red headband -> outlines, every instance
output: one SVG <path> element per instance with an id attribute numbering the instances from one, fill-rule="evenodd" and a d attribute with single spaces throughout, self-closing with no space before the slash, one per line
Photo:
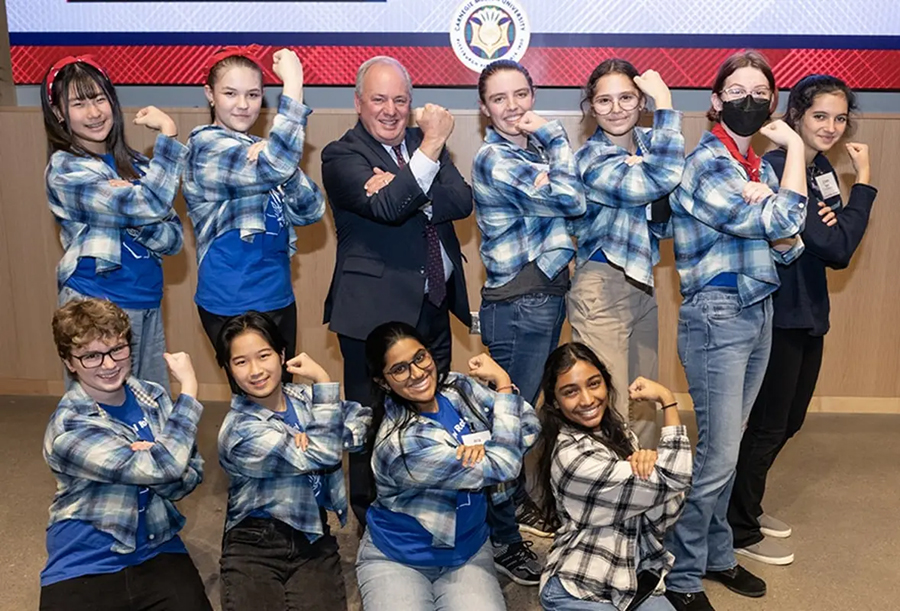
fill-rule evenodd
<path id="1" fill-rule="evenodd" d="M 84 55 L 82 56 L 68 56 L 61 59 L 52 66 L 47 77 L 47 98 L 51 105 L 53 104 L 52 91 L 53 84 L 57 75 L 65 66 L 76 63 L 85 63 L 95 68 L 108 78 L 105 71 L 95 59 L 90 55 Z"/>
<path id="2" fill-rule="evenodd" d="M 205 66 L 207 73 L 211 71 L 216 64 L 225 59 L 238 56 L 246 58 L 259 65 L 259 57 L 263 49 L 261 45 L 253 44 L 248 46 L 227 46 L 214 53 L 207 61 Z"/>

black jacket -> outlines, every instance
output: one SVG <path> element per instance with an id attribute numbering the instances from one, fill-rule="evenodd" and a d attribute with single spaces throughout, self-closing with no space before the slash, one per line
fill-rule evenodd
<path id="1" fill-rule="evenodd" d="M 825 335 L 829 329 L 830 306 L 825 268 L 842 269 L 847 267 L 865 232 L 877 190 L 871 186 L 857 183 L 851 188 L 849 201 L 845 207 L 839 195 L 826 201 L 826 205 L 841 204 L 836 211 L 838 223 L 829 227 L 821 221 L 819 203 L 822 199 L 813 176 L 834 172 L 834 168 L 825 156 L 820 153 L 814 158 L 814 166 L 807 172 L 807 186 L 809 197 L 805 227 L 801 234 L 806 250 L 789 266 L 777 265 L 781 285 L 773 297 L 774 327 L 788 329 L 809 329 L 810 335 L 819 336 Z M 763 156 L 772 166 L 780 181 L 783 174 L 786 151 L 777 148 Z"/>
<path id="2" fill-rule="evenodd" d="M 394 320 L 416 325 L 423 304 L 427 247 L 425 232 L 427 217 L 420 209 L 430 201 L 432 208 L 432 221 L 454 268 L 448 288 L 449 309 L 468 327 L 471 320 L 460 247 L 452 222 L 470 215 L 473 207 L 472 190 L 455 167 L 445 148 L 441 154 L 439 171 L 428 194 L 423 193 L 408 165 L 401 170 L 387 151 L 358 123 L 341 138 L 327 145 L 322 153 L 322 173 L 324 185 L 334 217 L 338 242 L 334 272 L 324 311 L 324 320 L 335 333 L 363 340 L 373 328 L 382 323 Z M 376 167 L 396 175 L 390 184 L 371 197 L 367 197 L 364 187 Z M 411 156 L 423 139 L 418 128 L 407 128 L 406 144 Z"/>

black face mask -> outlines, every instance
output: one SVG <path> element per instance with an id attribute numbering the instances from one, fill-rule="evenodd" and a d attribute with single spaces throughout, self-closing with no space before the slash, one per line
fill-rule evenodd
<path id="1" fill-rule="evenodd" d="M 725 125 L 737 135 L 745 137 L 751 136 L 759 130 L 768 119 L 770 115 L 770 100 L 758 100 L 749 94 L 740 99 L 724 102 L 720 116 Z"/>

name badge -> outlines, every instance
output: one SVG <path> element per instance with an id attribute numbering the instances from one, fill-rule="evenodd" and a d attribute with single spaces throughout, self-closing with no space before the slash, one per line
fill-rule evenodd
<path id="1" fill-rule="evenodd" d="M 467 446 L 482 445 L 486 442 L 491 440 L 491 431 L 482 431 L 479 432 L 462 435 L 462 443 Z"/>
<path id="2" fill-rule="evenodd" d="M 815 181 L 824 201 L 840 195 L 840 189 L 835 175 L 832 171 L 826 174 L 815 176 Z"/>

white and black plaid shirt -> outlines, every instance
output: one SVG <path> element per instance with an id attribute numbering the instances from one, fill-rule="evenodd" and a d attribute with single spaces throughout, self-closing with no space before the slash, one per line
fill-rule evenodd
<path id="1" fill-rule="evenodd" d="M 602 443 L 588 434 L 570 427 L 563 427 L 558 438 L 551 469 L 551 483 L 561 524 L 548 557 L 541 583 L 541 589 L 552 576 L 557 576 L 570 594 L 585 600 L 611 603 L 618 609 L 625 609 L 636 593 L 638 570 L 652 570 L 664 576 L 672 567 L 673 557 L 663 546 L 663 536 L 680 515 L 686 493 L 691 484 L 692 458 L 690 443 L 684 426 L 662 428 L 655 470 L 648 480 L 636 478 L 629 462 L 620 459 Z"/>

